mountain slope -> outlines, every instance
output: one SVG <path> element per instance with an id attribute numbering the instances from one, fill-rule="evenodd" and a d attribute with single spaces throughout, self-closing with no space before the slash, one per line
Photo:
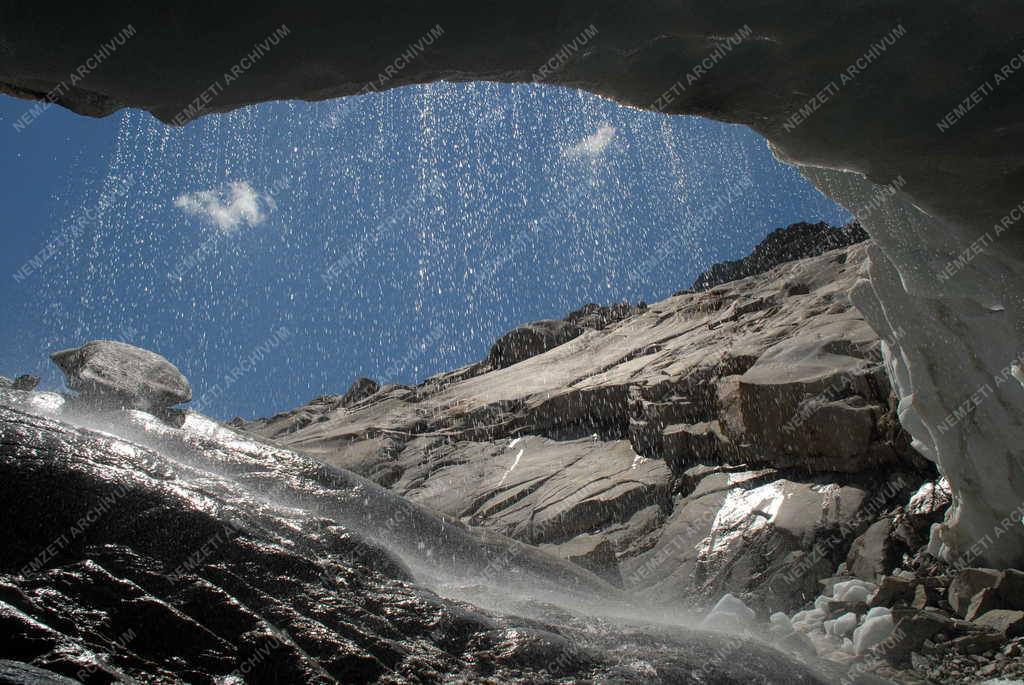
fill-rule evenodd
<path id="1" fill-rule="evenodd" d="M 732 590 L 776 608 L 797 606 L 817 592 L 817 579 L 831 575 L 856 536 L 875 520 L 863 511 L 879 505 L 872 493 L 888 492 L 886 504 L 904 498 L 934 472 L 910 447 L 895 417 L 877 338 L 847 297 L 865 261 L 866 246 L 854 244 L 695 293 L 683 293 L 651 305 L 505 367 L 484 362 L 430 379 L 415 387 L 391 385 L 348 407 L 319 401 L 267 419 L 237 424 L 246 430 L 369 477 L 413 501 L 471 525 L 492 529 L 573 561 L 618 584 L 669 603 L 700 603 Z M 826 556 L 806 562 L 819 541 L 843 531 Z"/>

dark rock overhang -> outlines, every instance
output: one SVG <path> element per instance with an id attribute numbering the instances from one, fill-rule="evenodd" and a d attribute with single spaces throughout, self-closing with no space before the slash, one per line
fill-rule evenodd
<path id="1" fill-rule="evenodd" d="M 144 108 L 168 123 L 275 99 L 321 99 L 438 80 L 542 81 L 591 91 L 631 106 L 699 115 L 748 125 L 769 138 L 784 157 L 803 163 L 860 171 L 880 185 L 906 178 L 906 192 L 928 211 L 954 221 L 986 227 L 1023 199 L 1024 75 L 993 84 L 993 74 L 1024 50 L 1024 8 L 1011 0 L 981 3 L 901 1 L 827 4 L 776 0 L 764 3 L 676 2 L 376 3 L 365 5 L 302 2 L 264 6 L 238 3 L 115 4 L 76 3 L 62 7 L 11 2 L 0 10 L 0 90 L 19 97 L 46 98 L 84 115 L 103 116 L 124 107 Z M 983 100 L 943 132 L 937 124 L 981 87 Z M 128 26 L 133 34 L 113 51 L 103 49 Z M 224 77 L 247 56 L 252 59 L 228 84 Z M 282 27 L 288 32 L 271 46 L 266 40 Z M 73 77 L 90 58 L 95 67 Z"/>

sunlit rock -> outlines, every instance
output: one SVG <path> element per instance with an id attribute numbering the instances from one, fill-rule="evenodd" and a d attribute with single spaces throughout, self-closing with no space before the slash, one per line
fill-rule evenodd
<path id="1" fill-rule="evenodd" d="M 828 634 L 841 637 L 846 637 L 851 634 L 858 624 L 859 619 L 856 613 L 848 612 L 835 619 L 825 622 L 824 627 Z"/>
<path id="2" fill-rule="evenodd" d="M 709 678 L 730 685 L 744 685 L 761 677 L 823 684 L 835 680 L 756 642 L 699 632 L 677 624 L 643 625 L 650 616 L 672 617 L 656 606 L 639 605 L 582 568 L 500 535 L 454 523 L 354 475 L 232 430 L 192 412 L 181 429 L 172 429 L 139 410 L 88 416 L 89 425 L 75 425 L 82 415 L 56 417 L 24 399 L 34 393 L 6 390 L 0 393 L 0 497 L 17 502 L 21 513 L 0 527 L 0 615 L 5 639 L 0 640 L 0 676 L 16 683 L 117 682 L 406 682 L 460 678 L 470 682 L 548 682 L 553 673 L 572 681 L 593 679 L 640 684 L 663 672 L 686 681 Z M 35 663 L 78 676 L 72 681 L 52 676 Z M 608 616 L 635 616 L 619 625 Z M 716 660 L 723 649 L 730 653 L 728 663 Z"/>
<path id="3" fill-rule="evenodd" d="M 95 340 L 80 347 L 52 353 L 51 359 L 64 373 L 68 387 L 79 392 L 79 401 L 101 407 L 117 407 L 141 409 L 147 411 L 160 410 L 192 399 L 192 392 L 188 381 L 170 362 L 156 353 L 118 341 Z"/>
<path id="4" fill-rule="evenodd" d="M 731 594 L 727 593 L 720 598 L 702 622 L 703 626 L 713 629 L 738 631 L 750 626 L 754 621 L 756 614 L 740 600 Z"/>
<path id="5" fill-rule="evenodd" d="M 616 305 L 599 327 L 499 370 L 483 363 L 431 378 L 416 387 L 388 386 L 347 408 L 327 397 L 278 415 L 237 425 L 368 477 L 437 512 L 532 543 L 562 546 L 578 536 L 609 541 L 625 588 L 670 604 L 710 604 L 726 592 L 741 596 L 759 609 L 793 609 L 819 595 L 818 579 L 832 575 L 853 542 L 890 500 L 903 502 L 919 485 L 931 466 L 913 452 L 893 415 L 877 339 L 847 297 L 864 263 L 866 245 L 858 244 L 787 264 L 701 292 L 687 292 L 641 308 Z M 827 408 L 834 401 L 847 403 L 862 422 L 844 439 L 829 439 L 842 424 Z M 798 280 L 806 289 L 800 294 L 783 295 L 785 284 Z M 801 412 L 807 405 L 823 407 L 821 411 Z M 585 307 L 583 317 L 602 313 Z M 889 478 L 896 468 L 907 474 Z"/>
<path id="6" fill-rule="evenodd" d="M 861 579 L 876 582 L 894 565 L 896 557 L 890 537 L 892 530 L 892 522 L 886 517 L 871 524 L 866 531 L 857 538 L 852 545 L 846 561 L 850 572 Z"/>
<path id="7" fill-rule="evenodd" d="M 868 598 L 877 588 L 876 584 L 859 579 L 851 579 L 851 580 L 838 583 L 834 586 L 832 596 L 836 600 L 846 602 L 867 602 Z"/>
<path id="8" fill-rule="evenodd" d="M 994 629 L 1008 638 L 1012 638 L 1024 635 L 1024 611 L 1003 609 L 996 609 L 986 612 L 974 620 L 977 624 Z"/>
<path id="9" fill-rule="evenodd" d="M 622 586 L 623 582 L 613 545 L 607 537 L 585 534 L 577 536 L 566 542 L 559 544 L 549 544 L 539 545 L 542 550 L 572 562 L 591 571 L 616 586 Z"/>
<path id="10" fill-rule="evenodd" d="M 974 597 L 984 590 L 994 588 L 1000 580 L 1000 573 L 994 569 L 978 568 L 967 568 L 960 571 L 953 579 L 949 586 L 948 595 L 948 601 L 954 612 L 960 616 L 965 616 Z"/>

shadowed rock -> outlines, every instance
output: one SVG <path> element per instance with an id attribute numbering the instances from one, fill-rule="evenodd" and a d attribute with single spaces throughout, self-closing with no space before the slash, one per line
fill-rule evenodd
<path id="1" fill-rule="evenodd" d="M 1018 77 L 1022 28 L 1020 3 L 894 2 L 868 10 L 862 3 L 841 3 L 822 12 L 806 3 L 647 3 L 639 4 L 562 2 L 483 4 L 455 1 L 421 4 L 377 3 L 363 11 L 293 2 L 267 14 L 208 3 L 199 13 L 173 5 L 71 6 L 58 13 L 38 4 L 17 4 L 0 22 L 0 92 L 38 101 L 12 124 L 18 131 L 52 103 L 98 117 L 127 106 L 143 107 L 162 120 L 180 125 L 198 116 L 273 99 L 323 99 L 440 80 L 546 83 L 588 90 L 625 104 L 669 114 L 695 114 L 750 126 L 769 140 L 777 158 L 799 165 L 815 186 L 850 209 L 875 241 L 867 280 L 853 294 L 871 323 L 890 343 L 901 328 L 909 334 L 892 349 L 904 372 L 893 377 L 907 426 L 924 456 L 939 464 L 948 476 L 959 506 L 936 536 L 944 560 L 962 554 L 1024 500 L 1024 481 L 1004 477 L 1018 468 L 1016 453 L 1004 447 L 1024 443 L 1023 396 L 1017 384 L 1005 384 L 966 421 L 945 425 L 949 409 L 965 402 L 964 389 L 988 385 L 1020 353 L 1024 316 L 1024 234 L 1014 226 L 992 246 L 987 242 L 1019 221 L 1024 185 L 1020 155 L 1024 133 L 1024 80 Z M 1024 527 L 1015 526 L 983 551 L 985 563 L 1006 567 L 1024 564 Z M 599 33 L 553 73 L 546 63 L 567 53 L 565 41 L 589 24 Z M 86 80 L 68 79 L 101 44 L 118 52 Z M 251 53 L 261 58 L 227 88 L 223 70 Z M 421 57 L 397 61 L 413 44 L 428 48 Z"/>
<path id="2" fill-rule="evenodd" d="M 553 602 L 612 611 L 637 610 L 615 589 L 584 570 L 494 533 L 451 523 L 348 472 L 328 468 L 300 454 L 254 441 L 191 412 L 183 431 L 169 431 L 143 413 L 127 413 L 129 420 L 96 432 L 36 412 L 61 400 L 57 395 L 0 393 L 0 498 L 21 504 L 0 530 L 0 683 L 10 671 L 15 683 L 337 683 L 548 683 L 555 672 L 567 682 L 676 683 L 706 679 L 727 685 L 763 682 L 820 685 L 839 681 L 840 673 L 820 674 L 753 640 L 732 640 L 681 628 L 621 622 L 609 631 L 604 620 L 567 612 Z M 517 610 L 498 614 L 430 591 L 439 576 L 447 595 L 487 600 L 497 592 Z M 715 655 L 728 646 L 735 653 L 724 663 Z M 642 658 L 642 669 L 628 666 Z"/>
<path id="3" fill-rule="evenodd" d="M 341 406 L 347 407 L 375 394 L 381 388 L 378 382 L 368 378 L 362 377 L 355 380 L 341 400 Z"/>
<path id="4" fill-rule="evenodd" d="M 500 337 L 490 349 L 489 360 L 494 368 L 502 369 L 538 355 L 565 343 L 581 335 L 585 329 L 562 320 L 542 320 L 518 327 Z"/>
<path id="5" fill-rule="evenodd" d="M 28 374 L 24 374 L 15 378 L 12 382 L 10 387 L 16 390 L 29 391 L 35 389 L 40 381 L 39 377 Z"/>
<path id="6" fill-rule="evenodd" d="M 869 237 L 857 222 L 836 228 L 825 223 L 811 224 L 801 222 L 772 231 L 754 250 L 751 254 L 741 259 L 715 264 L 696 278 L 692 287 L 695 291 L 706 290 L 721 284 L 762 273 L 786 262 L 819 255 L 827 251 L 866 241 Z"/>

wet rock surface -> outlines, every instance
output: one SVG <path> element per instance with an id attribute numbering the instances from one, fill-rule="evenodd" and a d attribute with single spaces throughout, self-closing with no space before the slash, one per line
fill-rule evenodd
<path id="1" fill-rule="evenodd" d="M 0 567 L 0 656 L 21 679 L 28 668 L 90 684 L 133 679 L 145 682 L 810 682 L 923 682 L 921 672 L 945 684 L 991 674 L 1013 676 L 1023 623 L 1020 572 L 950 568 L 930 554 L 929 534 L 950 504 L 950 490 L 906 444 L 879 369 L 878 343 L 845 297 L 863 262 L 864 246 L 856 245 L 780 266 L 752 277 L 650 305 L 583 309 L 568 316 L 589 321 L 572 339 L 500 368 L 488 360 L 407 388 L 358 379 L 345 395 L 323 396 L 297 410 L 227 428 L 191 412 L 169 426 L 160 409 L 89 413 L 57 394 L 0 389 L 0 498 L 27 502 L 0 535 L 9 554 Z M 368 476 L 378 484 L 293 451 L 293 447 Z M 687 611 L 715 605 L 703 622 Z"/>
<path id="2" fill-rule="evenodd" d="M 179 430 L 140 412 L 124 412 L 125 423 L 71 426 L 59 395 L 0 390 L 0 497 L 19 502 L 19 513 L 0 528 L 0 677 L 14 683 L 268 683 L 395 683 L 686 682 L 705 677 L 720 683 L 829 683 L 838 673 L 811 669 L 748 637 L 728 637 L 687 629 L 600 618 L 581 610 L 584 600 L 610 611 L 644 613 L 611 586 L 575 566 L 495 534 L 449 523 L 354 475 L 243 436 L 193 413 Z M 495 586 L 507 610 L 482 609 L 457 597 L 483 592 L 480 587 Z"/>
<path id="3" fill-rule="evenodd" d="M 836 568 L 836 575 L 822 582 L 822 593 L 794 615 L 773 614 L 767 627 L 778 646 L 795 652 L 794 643 L 813 645 L 813 654 L 847 665 L 851 670 L 874 673 L 897 682 L 910 684 L 1015 683 L 1024 675 L 1024 612 L 1015 588 L 1023 573 L 1014 569 L 999 570 L 951 565 L 931 554 L 928 543 L 888 561 L 874 560 L 869 573 L 877 582 L 853 575 L 855 564 L 843 563 Z M 897 522 L 896 530 L 873 525 L 875 537 L 896 549 L 902 542 L 898 529 L 915 517 L 935 515 L 928 509 L 949 490 L 942 480 L 922 485 L 905 504 L 888 511 L 881 522 Z M 795 640 L 789 633 L 803 636 Z"/>
<path id="4" fill-rule="evenodd" d="M 1007 379 L 1024 346 L 1024 243 L 1018 230 L 1024 183 L 1018 151 L 1024 138 L 1024 80 L 1013 76 L 1021 67 L 1021 7 L 1015 3 L 898 0 L 875 12 L 853 2 L 818 11 L 777 0 L 771 3 L 658 3 L 635 6 L 564 2 L 478 6 L 462 2 L 433 3 L 413 8 L 379 4 L 367 12 L 295 4 L 242 16 L 226 5 L 195 14 L 174 6 L 75 7 L 55 14 L 45 6 L 23 5 L 3 16 L 0 92 L 39 101 L 14 124 L 24 128 L 53 101 L 85 115 L 104 116 L 124 106 L 143 107 L 164 121 L 183 126 L 193 117 L 274 99 L 329 98 L 440 80 L 477 80 L 549 84 L 588 90 L 625 104 L 669 114 L 693 114 L 748 125 L 766 137 L 779 159 L 795 164 L 823 192 L 853 211 L 875 241 L 868 278 L 853 294 L 874 327 L 892 343 L 902 329 L 907 338 L 892 345 L 890 375 L 918 449 L 945 470 L 959 502 L 935 543 L 947 560 L 965 552 L 1024 500 L 1024 481 L 1005 477 L 1019 469 L 1018 456 L 1004 446 L 1024 444 L 1024 394 L 1017 382 L 1000 386 L 975 412 L 976 419 L 948 425 L 950 410 L 970 399 L 964 391 Z M 233 64 L 262 40 L 266 45 L 274 25 L 274 57 L 254 65 L 245 78 L 200 107 L 196 90 L 222 77 L 211 65 Z M 986 564 L 1024 566 L 1024 527 L 1014 527 L 985 550 Z M 98 45 L 122 46 L 97 77 L 68 88 L 67 78 Z M 538 74 L 538 66 L 565 54 L 566 39 L 588 25 L 599 34 L 553 73 Z M 432 36 L 427 56 L 382 75 L 381 69 L 409 48 L 412 36 Z"/>

